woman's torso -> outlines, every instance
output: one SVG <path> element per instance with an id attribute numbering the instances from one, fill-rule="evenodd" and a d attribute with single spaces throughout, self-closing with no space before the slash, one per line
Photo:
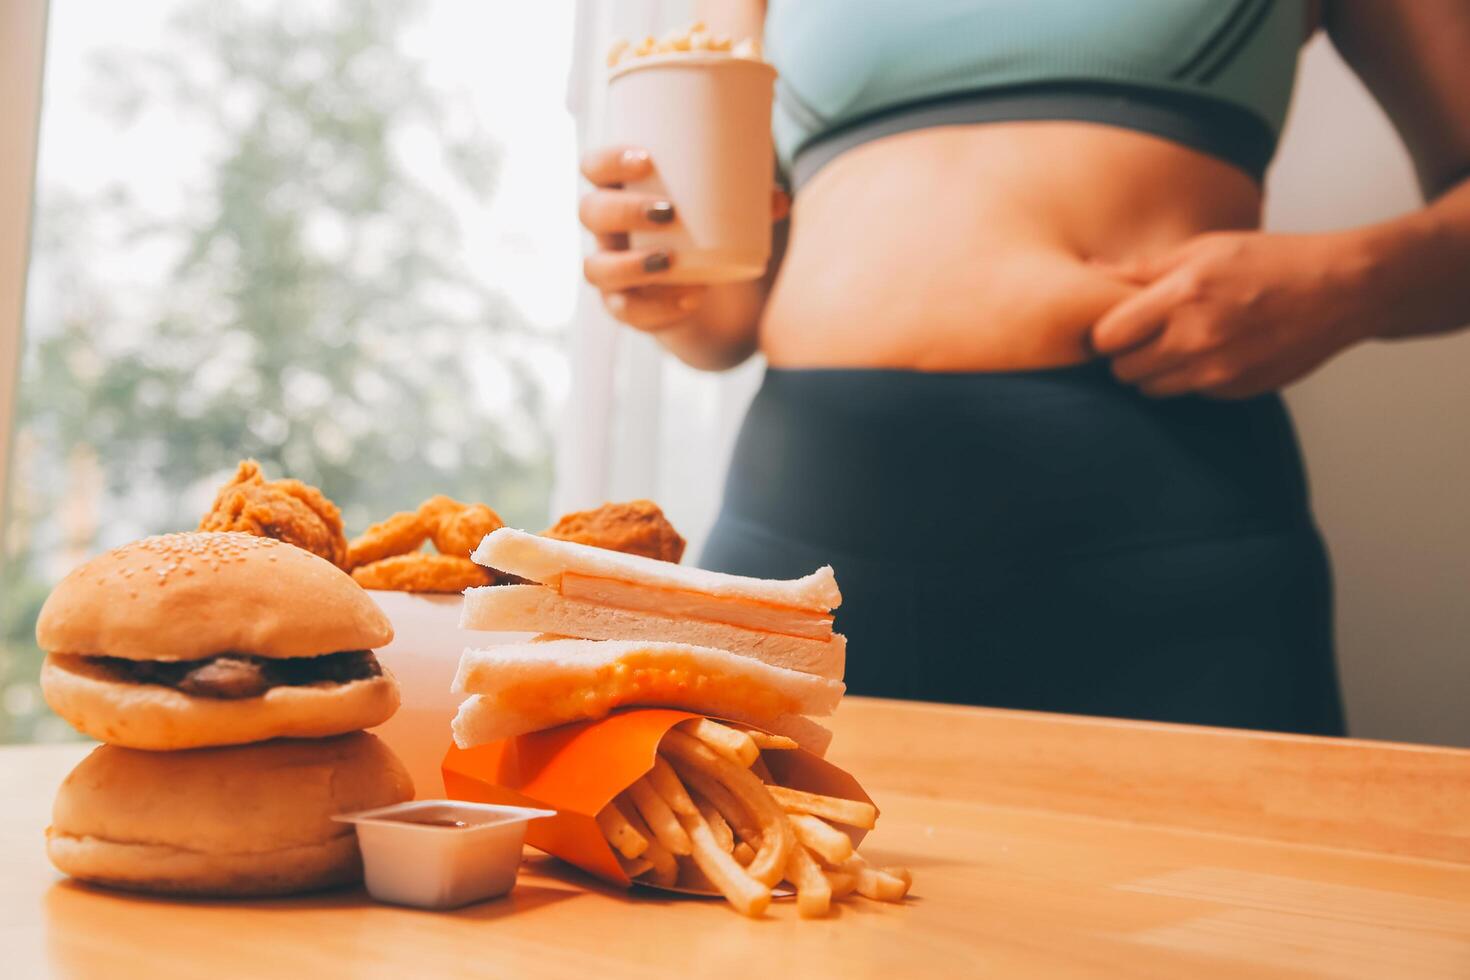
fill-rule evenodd
<path id="1" fill-rule="evenodd" d="M 761 347 L 771 364 L 782 367 L 881 367 L 952 371 L 1022 370 L 1079 363 L 1089 358 L 1088 331 L 1099 315 L 1136 289 L 1097 263 L 1156 253 L 1203 231 L 1257 227 L 1261 204 L 1259 183 L 1241 162 L 1125 125 L 1044 116 L 917 128 L 846 147 L 808 175 L 796 194 L 790 243 L 761 325 Z M 903 119 L 904 106 L 946 104 L 979 92 L 1028 92 L 1042 84 L 1085 92 L 1152 92 L 1260 120 L 1274 145 L 1305 20 L 1300 4 L 1286 0 L 1134 0 L 1111 8 L 1117 17 L 1145 18 L 1133 24 L 1081 24 L 1060 36 L 1013 30 L 1001 43 L 949 43 L 945 49 L 915 51 L 925 36 L 985 38 L 1023 16 L 1062 24 L 1059 0 L 1041 12 L 1018 2 L 836 4 L 833 0 L 785 0 L 768 14 L 767 43 L 782 77 L 777 137 L 800 171 L 824 140 L 886 115 Z M 1214 74 L 1177 78 L 1175 69 L 1202 62 Z M 1158 27 L 1158 15 L 1181 7 L 1191 14 Z M 857 24 L 863 37 L 844 36 L 838 26 Z M 815 45 L 826 27 L 828 49 Z M 793 104 L 806 126 L 790 117 Z"/>

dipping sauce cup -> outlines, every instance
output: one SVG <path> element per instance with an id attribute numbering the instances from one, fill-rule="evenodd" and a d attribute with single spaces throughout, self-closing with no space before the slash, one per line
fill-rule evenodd
<path id="1" fill-rule="evenodd" d="M 521 861 L 527 821 L 556 815 L 552 810 L 448 800 L 421 800 L 333 817 L 336 821 L 354 824 L 362 855 L 366 889 L 373 898 L 383 902 L 429 909 L 450 909 L 505 895 L 514 887 Z"/>

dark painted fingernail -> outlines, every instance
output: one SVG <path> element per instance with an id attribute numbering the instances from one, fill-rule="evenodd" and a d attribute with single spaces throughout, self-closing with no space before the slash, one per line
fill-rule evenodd
<path id="1" fill-rule="evenodd" d="M 661 224 L 672 222 L 675 216 L 674 207 L 669 201 L 659 201 L 649 205 L 646 211 L 647 218 L 652 222 Z"/>
<path id="2" fill-rule="evenodd" d="M 643 261 L 643 267 L 646 272 L 659 272 L 668 269 L 671 264 L 671 258 L 669 253 L 665 251 L 655 251 L 646 256 Z"/>

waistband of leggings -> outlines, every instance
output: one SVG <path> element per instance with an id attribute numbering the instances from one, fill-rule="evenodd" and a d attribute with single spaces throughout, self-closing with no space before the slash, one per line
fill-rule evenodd
<path id="1" fill-rule="evenodd" d="M 1104 363 L 1030 372 L 941 374 L 880 370 L 768 370 L 738 437 L 725 490 L 725 513 L 751 525 L 854 553 L 956 554 L 981 546 L 1063 553 L 1093 552 L 1154 541 L 1193 540 L 1311 526 L 1305 479 L 1294 432 L 1278 396 L 1232 402 L 1188 398 L 1153 400 L 1115 382 Z"/>

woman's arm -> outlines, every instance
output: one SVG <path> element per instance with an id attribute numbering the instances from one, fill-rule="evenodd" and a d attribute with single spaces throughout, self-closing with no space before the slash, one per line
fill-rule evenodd
<path id="1" fill-rule="evenodd" d="M 1326 26 L 1333 43 L 1389 115 L 1412 156 L 1428 206 L 1410 215 L 1362 230 L 1363 247 L 1370 260 L 1370 286 L 1388 306 L 1377 336 L 1402 337 L 1445 332 L 1470 324 L 1470 5 L 1460 0 L 1376 0 L 1370 3 L 1338 0 L 1327 8 Z"/>
<path id="2" fill-rule="evenodd" d="M 679 261 L 677 254 L 640 252 L 628 249 L 627 231 L 671 221 L 679 202 L 654 201 L 621 189 L 624 184 L 647 175 L 654 164 L 640 148 L 614 147 L 592 151 L 583 161 L 583 174 L 598 188 L 582 198 L 581 222 L 598 237 L 599 250 L 587 258 L 583 268 L 587 279 L 601 291 L 608 311 L 620 321 L 654 335 L 670 352 L 695 368 L 717 370 L 734 367 L 757 350 L 759 318 L 784 253 L 787 228 L 785 194 L 773 195 L 773 249 L 765 276 L 755 282 L 707 286 L 660 285 L 660 278 Z M 764 17 L 764 0 L 706 0 L 698 5 L 698 15 L 712 31 L 736 37 L 761 36 Z"/>
<path id="3" fill-rule="evenodd" d="M 1470 6 L 1461 0 L 1345 0 L 1329 4 L 1326 22 L 1335 45 L 1389 113 L 1413 157 L 1428 204 L 1416 212 L 1375 225 L 1322 234 L 1213 233 L 1200 236 L 1163 255 L 1117 267 L 1117 272 L 1142 288 L 1102 317 L 1093 329 L 1093 345 L 1099 354 L 1112 358 L 1114 375 L 1150 395 L 1163 396 L 1195 392 L 1220 397 L 1248 397 L 1299 379 L 1342 350 L 1364 340 L 1444 333 L 1470 323 Z"/>

